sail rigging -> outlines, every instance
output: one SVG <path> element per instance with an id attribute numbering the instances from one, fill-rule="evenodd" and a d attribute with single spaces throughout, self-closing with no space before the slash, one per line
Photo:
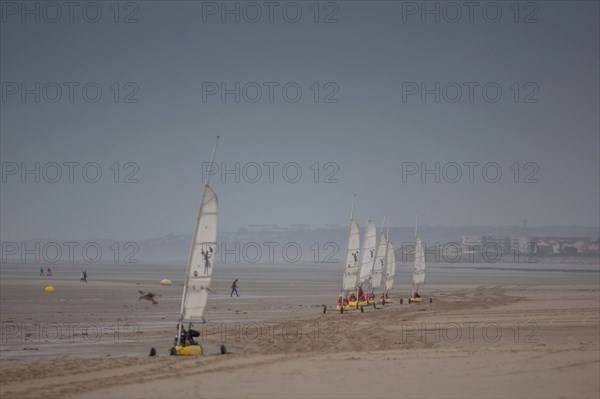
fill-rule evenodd
<path id="1" fill-rule="evenodd" d="M 394 283 L 395 269 L 395 256 L 393 244 L 390 242 L 388 242 L 387 250 L 386 263 L 386 268 L 385 287 L 386 293 L 392 289 Z"/>
<path id="2" fill-rule="evenodd" d="M 192 243 L 190 250 L 183 291 L 180 315 L 179 331 L 181 331 L 181 321 L 203 321 L 205 309 L 208 297 L 208 293 L 216 259 L 218 202 L 217 195 L 209 185 L 210 175 L 207 175 L 197 217 Z M 218 137 L 212 152 L 211 163 L 214 159 L 219 137 Z"/>
<path id="3" fill-rule="evenodd" d="M 361 260 L 360 264 L 359 277 L 357 283 L 358 287 L 370 279 L 373 266 L 373 260 L 374 260 L 377 242 L 376 227 L 369 217 L 365 231 L 365 235 L 363 239 L 363 244 L 361 252 Z"/>
<path id="4" fill-rule="evenodd" d="M 424 244 L 421 239 L 421 238 L 417 236 L 415 244 L 414 262 L 413 277 L 413 285 L 417 286 L 425 282 L 425 268 L 426 267 L 425 258 Z"/>
<path id="5" fill-rule="evenodd" d="M 354 290 L 356 286 L 358 277 L 358 272 L 360 264 L 359 262 L 360 258 L 360 233 L 358 224 L 352 218 L 350 222 L 347 251 L 345 267 L 343 279 L 343 290 L 346 291 Z"/>
<path id="6" fill-rule="evenodd" d="M 205 185 L 195 229 L 192 245 L 189 258 L 182 300 L 181 315 L 181 319 L 187 321 L 202 320 L 208 296 L 208 292 L 214 268 L 216 250 L 217 230 L 217 221 L 218 199 L 215 193 L 210 186 Z"/>
<path id="7" fill-rule="evenodd" d="M 374 261 L 371 282 L 371 289 L 379 288 L 381 284 L 383 273 L 383 269 L 385 265 L 387 254 L 387 239 L 384 233 L 381 232 Z"/>

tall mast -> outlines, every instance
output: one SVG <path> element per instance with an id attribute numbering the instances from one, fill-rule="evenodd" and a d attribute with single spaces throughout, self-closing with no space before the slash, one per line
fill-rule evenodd
<path id="1" fill-rule="evenodd" d="M 385 270 L 383 266 L 382 267 L 382 277 L 384 288 L 383 286 L 384 290 L 383 292 L 385 293 L 385 287 L 387 283 L 387 260 L 389 244 L 390 243 L 389 234 L 390 214 L 386 214 L 387 218 L 386 239 L 387 237 L 386 246 L 386 247 L 384 251 L 384 258 L 386 261 L 385 266 Z M 385 294 L 383 300 L 384 302 L 385 300 Z"/>
<path id="2" fill-rule="evenodd" d="M 351 229 L 354 211 L 356 199 L 356 194 L 354 194 L 353 202 L 351 210 L 350 221 L 348 231 L 347 246 L 346 248 L 348 253 L 350 245 L 350 241 Z M 341 290 L 342 295 L 343 295 L 344 289 L 344 280 L 346 277 L 346 269 L 347 265 L 345 263 L 344 266 L 344 271 Z M 342 308 L 343 306 L 343 298 L 342 300 Z"/>
<path id="3" fill-rule="evenodd" d="M 416 214 L 415 223 L 415 239 L 417 238 L 418 234 L 418 213 Z"/>
<path id="4" fill-rule="evenodd" d="M 377 260 L 377 256 L 381 239 L 381 236 L 383 233 L 388 215 L 386 214 L 384 217 L 384 219 L 381 227 L 379 236 L 377 236 L 377 238 L 375 248 L 375 255 L 373 258 L 371 269 L 371 277 L 370 284 L 371 282 L 371 287 L 370 287 L 372 291 L 374 290 L 372 287 L 373 270 Z"/>
<path id="5" fill-rule="evenodd" d="M 385 270 L 385 274 L 384 276 L 382 272 L 382 276 L 384 283 L 384 296 L 383 300 L 385 301 L 385 294 L 387 294 L 387 283 L 388 265 L 389 261 L 388 256 L 388 252 L 390 244 L 390 238 L 389 234 L 390 222 L 391 214 L 388 214 L 388 218 L 387 231 L 386 236 L 387 234 L 387 241 L 385 253 L 386 263 Z"/>
<path id="6" fill-rule="evenodd" d="M 385 227 L 388 215 L 387 213 L 384 217 L 383 223 L 381 228 L 380 231 L 380 235 L 382 234 Z M 379 237 L 377 243 L 378 244 L 379 242 Z"/>
<path id="7" fill-rule="evenodd" d="M 366 240 L 368 227 L 371 220 L 371 218 L 369 214 L 368 216 L 368 220 L 366 225 L 365 226 L 365 233 L 363 239 L 363 245 L 361 245 L 360 254 L 359 265 L 357 273 L 357 280 L 356 284 L 357 296 L 357 300 L 359 299 L 358 295 L 358 291 L 360 285 L 361 287 L 364 282 L 360 282 L 360 278 L 362 269 L 362 261 L 363 253 L 366 249 L 365 250 L 364 245 Z"/>
<path id="8" fill-rule="evenodd" d="M 389 232 L 390 218 L 391 216 L 392 215 L 388 214 L 388 218 L 387 231 L 386 235 L 388 240 L 388 244 L 389 242 Z"/>
<path id="9" fill-rule="evenodd" d="M 216 137 L 216 141 L 212 152 L 210 164 L 210 168 L 207 172 L 207 175 L 205 180 L 205 184 L 209 186 L 209 182 L 211 174 L 210 172 L 212 169 L 214 159 L 218 143 L 220 136 L 217 135 Z"/>
<path id="10" fill-rule="evenodd" d="M 416 264 L 418 255 L 417 252 L 417 243 L 416 241 L 418 233 L 417 228 L 418 230 L 418 212 L 415 216 L 415 236 L 414 251 L 414 255 L 413 264 Z M 414 265 L 413 268 L 413 280 L 411 296 L 412 297 L 415 290 L 414 277 Z"/>

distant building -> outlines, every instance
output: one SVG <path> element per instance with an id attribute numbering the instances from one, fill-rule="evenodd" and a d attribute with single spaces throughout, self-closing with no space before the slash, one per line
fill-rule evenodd
<path id="1" fill-rule="evenodd" d="M 535 253 L 535 243 L 531 237 L 511 237 L 511 250 L 516 253 Z"/>
<path id="2" fill-rule="evenodd" d="M 538 253 L 543 254 L 575 254 L 579 253 L 590 254 L 598 251 L 598 244 L 594 244 L 591 239 L 583 237 L 536 237 L 532 239 L 538 249 Z"/>
<path id="3" fill-rule="evenodd" d="M 468 235 L 462 235 L 462 240 L 463 252 L 466 252 L 473 251 L 482 247 L 482 236 Z"/>
<path id="4" fill-rule="evenodd" d="M 554 249 L 553 245 L 547 242 L 543 241 L 538 241 L 536 244 L 536 253 L 542 255 L 547 255 L 552 254 Z"/>
<path id="5" fill-rule="evenodd" d="M 498 248 L 504 253 L 509 253 L 513 250 L 511 237 L 507 236 L 482 236 L 482 244 L 483 248 L 494 248 L 492 247 Z"/>
<path id="6" fill-rule="evenodd" d="M 518 237 L 504 236 L 482 235 L 466 235 L 462 237 L 462 245 L 464 253 L 481 251 L 482 249 L 489 250 L 497 249 L 496 250 L 506 254 L 515 252 L 526 253 L 531 251 L 532 243 L 533 241 L 531 237 Z"/>

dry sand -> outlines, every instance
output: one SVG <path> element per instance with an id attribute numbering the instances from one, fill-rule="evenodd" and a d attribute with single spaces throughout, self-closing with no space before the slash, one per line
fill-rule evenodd
<path id="1" fill-rule="evenodd" d="M 596 273 L 586 283 L 554 285 L 437 284 L 424 286 L 423 294 L 434 298 L 433 303 L 398 304 L 399 293 L 394 304 L 340 314 L 329 309 L 324 315 L 321 304 L 331 303 L 338 286 L 334 278 L 310 280 L 316 270 L 290 272 L 291 277 L 279 276 L 280 269 L 267 270 L 272 280 L 240 281 L 241 298 L 228 298 L 229 277 L 217 278 L 213 287 L 218 294 L 210 296 L 207 324 L 194 326 L 204 332 L 203 345 L 208 355 L 200 358 L 170 357 L 168 352 L 173 340 L 182 284 L 175 278 L 173 287 L 161 287 L 156 280 L 141 280 L 133 276 L 115 280 L 93 279 L 86 285 L 71 277 L 29 278 L 3 273 L 1 282 L 2 364 L 0 368 L 1 398 L 112 398 L 315 397 L 356 398 L 374 397 L 499 398 L 596 398 L 600 396 L 600 294 Z M 158 306 L 138 299 L 137 289 L 159 293 Z M 217 354 L 220 343 L 225 343 L 230 353 L 225 356 Z M 53 294 L 42 293 L 49 282 L 57 288 Z M 157 347 L 158 357 L 148 357 L 149 348 Z"/>

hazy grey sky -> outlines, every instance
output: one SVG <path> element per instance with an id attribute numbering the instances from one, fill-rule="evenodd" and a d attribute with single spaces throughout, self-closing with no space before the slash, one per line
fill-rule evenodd
<path id="1" fill-rule="evenodd" d="M 519 2 L 518 15 L 512 1 L 481 2 L 470 11 L 465 2 L 338 1 L 332 2 L 284 1 L 272 6 L 272 22 L 265 3 L 239 2 L 239 23 L 224 7 L 235 10 L 236 2 L 154 1 L 121 2 L 117 16 L 112 1 L 83 2 L 70 11 L 65 5 L 35 7 L 35 2 L 2 1 L 1 54 L 1 239 L 24 239 L 33 237 L 84 238 L 102 237 L 141 239 L 169 233 L 191 233 L 202 188 L 202 162 L 209 161 L 215 135 L 222 136 L 215 160 L 232 170 L 240 162 L 240 183 L 233 174 L 212 177 L 211 183 L 220 198 L 220 230 L 233 230 L 251 223 L 306 223 L 316 226 L 347 223 L 353 192 L 358 194 L 356 215 L 362 226 L 369 213 L 380 224 L 384 213 L 391 212 L 393 225 L 410 225 L 418 211 L 424 223 L 454 225 L 519 224 L 527 217 L 530 226 L 572 224 L 598 226 L 600 217 L 599 62 L 599 3 L 595 1 L 553 1 Z M 440 162 L 440 183 L 430 174 L 423 184 L 420 174 L 403 176 L 403 167 L 433 167 Z M 40 164 L 40 183 L 35 183 L 35 172 L 21 177 L 22 167 L 33 169 Z M 486 182 L 481 173 L 487 163 L 487 180 L 494 179 L 498 165 L 503 175 L 497 183 Z M 471 183 L 464 162 L 479 162 Z M 103 174 L 97 183 L 86 182 L 81 171 L 86 163 L 86 178 L 93 181 L 98 165 Z M 77 162 L 71 184 L 65 162 Z M 222 98 L 221 87 L 234 92 L 239 81 L 239 104 L 231 91 Z M 262 165 L 262 177 L 254 184 L 255 163 Z M 272 184 L 269 180 L 269 162 L 276 162 Z M 439 7 L 439 19 L 422 11 Z M 461 165 L 463 175 L 455 184 L 456 164 Z M 298 165 L 303 174 L 297 183 L 287 182 L 295 177 Z M 56 164 L 61 165 L 62 175 L 55 184 Z M 434 101 L 436 82 L 440 82 L 439 102 Z M 303 95 L 293 103 L 299 86 Z M 421 97 L 421 87 L 433 91 Z M 103 92 L 94 103 L 98 86 Z M 320 171 L 315 184 L 316 162 Z M 521 172 L 515 177 L 515 162 Z"/>

